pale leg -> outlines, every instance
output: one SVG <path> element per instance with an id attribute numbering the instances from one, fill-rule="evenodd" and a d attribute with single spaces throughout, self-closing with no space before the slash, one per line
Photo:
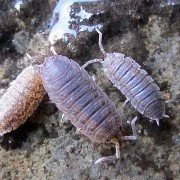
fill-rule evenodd
<path id="1" fill-rule="evenodd" d="M 137 120 L 137 115 L 131 122 L 131 126 L 133 134 L 132 136 L 125 136 L 123 137 L 127 140 L 136 140 L 137 138 L 137 133 L 136 129 L 135 124 Z"/>
<path id="2" fill-rule="evenodd" d="M 165 118 L 169 118 L 169 116 L 165 114 L 163 114 L 164 119 Z"/>
<path id="3" fill-rule="evenodd" d="M 111 156 L 103 157 L 97 160 L 96 160 L 94 164 L 97 164 L 103 162 L 109 161 L 113 161 L 120 158 L 120 147 L 119 143 L 116 139 L 112 139 L 111 143 L 112 142 L 115 143 L 116 150 L 116 154 L 115 156 Z M 136 140 L 137 138 L 137 134 L 136 130 L 135 123 L 137 119 L 137 115 L 132 121 L 131 124 L 133 135 L 131 136 L 124 136 L 124 139 L 127 140 Z"/>
<path id="4" fill-rule="evenodd" d="M 68 120 L 64 114 L 59 114 L 59 117 L 61 124 L 65 124 L 69 121 Z M 61 117 L 60 118 L 60 116 L 61 116 Z"/>
<path id="5" fill-rule="evenodd" d="M 83 65 L 82 68 L 84 68 L 84 69 L 89 65 L 93 63 L 97 63 L 98 62 L 102 63 L 103 61 L 103 59 L 92 59 L 94 60 L 90 60 Z"/>
<path id="6" fill-rule="evenodd" d="M 130 102 L 127 98 L 123 104 L 123 108 L 124 107 Z"/>
<path id="7" fill-rule="evenodd" d="M 109 156 L 103 157 L 97 160 L 96 160 L 94 164 L 96 164 L 108 161 L 113 161 L 120 158 L 120 146 L 118 141 L 116 140 L 117 141 L 111 140 L 115 143 L 116 151 L 116 155 L 114 156 Z"/>

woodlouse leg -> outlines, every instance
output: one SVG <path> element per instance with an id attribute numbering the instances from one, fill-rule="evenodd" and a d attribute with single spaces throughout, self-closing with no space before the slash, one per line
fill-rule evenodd
<path id="1" fill-rule="evenodd" d="M 175 103 L 176 101 L 177 100 L 173 98 L 173 99 L 166 100 L 165 103 L 167 104 L 171 103 Z"/>
<path id="2" fill-rule="evenodd" d="M 84 69 L 89 65 L 93 63 L 99 62 L 102 63 L 103 61 L 103 59 L 92 59 L 94 60 L 90 60 L 83 65 L 82 68 L 84 68 Z"/>
<path id="3" fill-rule="evenodd" d="M 132 136 L 124 136 L 125 140 L 136 140 L 137 138 L 137 133 L 136 129 L 135 124 L 137 120 L 137 115 L 131 122 L 131 126 L 133 134 Z"/>
<path id="4" fill-rule="evenodd" d="M 99 37 L 99 47 L 104 56 L 106 56 L 107 53 L 105 51 L 102 44 L 102 34 L 99 30 L 99 29 L 96 28 L 97 33 L 98 31 Z"/>
<path id="5" fill-rule="evenodd" d="M 76 131 L 77 134 L 82 134 L 82 128 L 77 128 Z"/>
<path id="6" fill-rule="evenodd" d="M 123 104 L 123 108 L 124 107 L 130 102 L 127 98 Z"/>
<path id="7" fill-rule="evenodd" d="M 116 155 L 114 156 L 109 156 L 103 157 L 97 160 L 96 160 L 94 164 L 96 164 L 108 161 L 113 161 L 120 158 L 120 147 L 119 143 L 116 139 L 112 139 L 114 140 L 111 140 L 111 142 L 115 143 L 116 151 Z"/>
<path id="8" fill-rule="evenodd" d="M 94 81 L 95 83 L 97 80 L 97 79 L 93 74 L 92 78 Z"/>
<path id="9" fill-rule="evenodd" d="M 65 124 L 69 121 L 68 120 L 64 114 L 59 114 L 59 116 L 61 124 Z M 60 118 L 60 116 L 61 116 L 61 117 Z"/>

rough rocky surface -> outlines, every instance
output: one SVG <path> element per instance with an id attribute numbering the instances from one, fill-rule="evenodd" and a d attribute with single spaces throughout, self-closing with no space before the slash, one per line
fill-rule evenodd
<path id="1" fill-rule="evenodd" d="M 72 27 L 79 27 L 83 24 L 88 26 L 93 25 L 102 24 L 103 40 L 104 49 L 108 52 L 120 52 L 135 59 L 153 78 L 159 85 L 168 103 L 166 106 L 166 111 L 170 118 L 161 120 L 159 127 L 154 123 L 143 117 L 134 110 L 131 105 L 127 105 L 124 112 L 124 124 L 127 134 L 131 134 L 131 130 L 128 123 L 136 114 L 139 118 L 137 123 L 138 137 L 138 141 L 126 141 L 121 144 L 121 158 L 115 162 L 94 165 L 91 161 L 104 156 L 115 154 L 115 149 L 113 144 L 94 144 L 82 135 L 77 133 L 75 127 L 72 126 L 70 122 L 61 120 L 62 113 L 57 111 L 54 105 L 48 102 L 47 96 L 30 119 L 23 125 L 15 131 L 7 134 L 0 138 L 0 179 L 63 179 L 67 180 L 80 179 L 85 180 L 92 179 L 97 179 L 106 180 L 110 179 L 133 180 L 163 180 L 161 179 L 174 180 L 179 179 L 180 173 L 180 62 L 179 58 L 180 54 L 180 25 L 179 27 L 180 7 L 178 4 L 168 4 L 163 1 L 145 0 L 128 0 L 126 1 L 116 0 L 114 1 L 94 2 L 89 3 L 85 2 L 80 3 L 76 3 L 71 6 L 71 23 L 76 24 Z M 48 39 L 49 25 L 54 7 L 56 2 L 52 0 L 40 1 L 31 0 L 29 1 L 24 1 L 19 10 L 15 6 L 15 1 L 0 1 L 0 96 L 5 93 L 10 83 L 22 70 L 25 67 L 32 63 L 25 55 L 26 51 L 32 55 L 43 55 L 48 54 L 47 49 L 50 45 Z M 61 39 L 54 44 L 57 52 L 72 58 L 82 65 L 89 59 L 102 57 L 98 45 L 98 36 L 95 30 L 78 32 L 76 37 L 69 35 L 70 39 L 67 40 Z M 105 76 L 99 64 L 93 64 L 87 68 L 88 72 L 95 77 L 97 82 L 108 95 L 116 104 L 117 108 L 121 108 L 125 99 L 122 95 L 109 81 Z M 80 10 L 80 6 L 86 11 L 93 14 L 89 19 L 86 17 L 80 21 L 76 15 Z"/>

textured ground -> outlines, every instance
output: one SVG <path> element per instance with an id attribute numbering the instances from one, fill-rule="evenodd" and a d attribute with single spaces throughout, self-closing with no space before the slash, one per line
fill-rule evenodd
<path id="1" fill-rule="evenodd" d="M 83 25 L 90 26 L 102 25 L 101 31 L 103 32 L 103 43 L 104 47 L 107 52 L 120 52 L 137 60 L 142 66 L 150 74 L 160 87 L 164 96 L 169 102 L 166 106 L 166 111 L 170 118 L 161 120 L 159 128 L 155 123 L 150 122 L 135 111 L 129 104 L 124 113 L 124 123 L 127 130 L 127 134 L 131 134 L 130 126 L 126 122 L 130 120 L 137 114 L 139 118 L 137 123 L 138 135 L 138 140 L 134 142 L 127 141 L 122 144 L 121 149 L 121 159 L 115 162 L 93 165 L 90 160 L 95 160 L 103 156 L 111 155 L 115 153 L 114 145 L 110 144 L 94 144 L 82 135 L 77 133 L 75 128 L 67 121 L 61 123 L 61 113 L 57 111 L 54 106 L 43 102 L 32 117 L 23 125 L 15 131 L 5 135 L 0 140 L 0 179 L 61 179 L 70 180 L 77 179 L 88 180 L 99 179 L 106 180 L 110 179 L 133 180 L 163 180 L 161 179 L 174 180 L 179 179 L 180 173 L 180 105 L 180 38 L 179 34 L 180 30 L 179 21 L 180 13 L 180 5 L 168 5 L 162 2 L 156 3 L 156 1 L 150 0 L 145 1 L 141 0 L 133 0 L 120 1 L 106 1 L 103 3 L 76 3 L 71 6 L 70 27 L 74 27 L 77 33 L 77 37 L 70 36 L 65 40 L 61 39 L 54 44 L 57 52 L 72 58 L 82 65 L 89 59 L 98 58 L 102 57 L 98 45 L 98 36 L 96 31 L 78 31 Z M 10 82 L 22 71 L 22 69 L 32 63 L 25 55 L 26 51 L 32 55 L 45 54 L 45 50 L 49 45 L 47 40 L 48 38 L 49 23 L 51 18 L 53 9 L 55 5 L 55 1 L 36 1 L 30 0 L 22 4 L 20 11 L 13 8 L 13 3 L 10 1 L 0 1 L 0 7 L 2 7 L 0 14 L 0 87 L 0 97 L 4 93 L 8 87 Z M 90 74 L 96 76 L 96 81 L 120 109 L 125 99 L 122 95 L 109 81 L 105 76 L 99 64 L 94 64 L 87 69 Z M 76 12 L 80 11 L 81 8 L 94 15 L 88 19 L 77 16 Z"/>

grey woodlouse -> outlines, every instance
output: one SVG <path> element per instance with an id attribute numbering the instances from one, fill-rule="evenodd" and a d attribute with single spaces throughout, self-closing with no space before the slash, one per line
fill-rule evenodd
<path id="1" fill-rule="evenodd" d="M 35 70 L 34 66 L 28 66 L 23 70 L 11 84 L 10 86 L 0 100 L 0 136 L 17 128 L 26 121 L 28 117 L 32 114 L 37 107 L 39 103 L 43 98 L 45 91 L 43 87 L 41 78 L 39 74 Z"/>
<path id="2" fill-rule="evenodd" d="M 120 53 L 106 53 L 102 45 L 102 33 L 97 29 L 96 29 L 99 34 L 99 46 L 101 51 L 104 55 L 104 60 L 100 59 L 96 59 L 88 61 L 83 67 L 84 68 L 90 64 L 95 62 L 99 62 L 103 64 L 103 69 L 105 73 L 113 84 L 121 91 L 123 95 L 125 95 L 127 99 L 125 102 L 126 104 L 129 100 L 133 107 L 142 114 L 147 117 L 151 120 L 155 120 L 158 126 L 159 124 L 159 119 L 166 117 L 168 118 L 169 116 L 165 114 L 165 102 L 161 92 L 160 91 L 159 87 L 155 84 L 153 79 L 149 76 L 145 70 L 141 69 L 141 66 L 129 57 L 125 57 L 125 55 Z"/>
<path id="3" fill-rule="evenodd" d="M 113 141 L 116 145 L 116 156 L 102 157 L 94 163 L 97 163 L 109 160 L 114 160 L 120 157 L 119 148 L 119 141 L 117 140 L 128 139 L 135 140 L 136 138 L 135 124 L 136 118 L 134 118 L 131 125 L 132 127 L 134 136 L 122 136 L 122 121 L 121 123 L 122 115 L 116 109 L 114 104 L 102 90 L 95 83 L 93 79 L 89 76 L 87 72 L 74 61 L 64 56 L 59 55 L 55 55 L 44 59 L 44 63 L 39 66 L 39 70 L 43 83 L 44 87 L 48 94 L 50 98 L 56 105 L 72 123 L 81 133 L 88 137 L 91 141 L 103 143 Z"/>

